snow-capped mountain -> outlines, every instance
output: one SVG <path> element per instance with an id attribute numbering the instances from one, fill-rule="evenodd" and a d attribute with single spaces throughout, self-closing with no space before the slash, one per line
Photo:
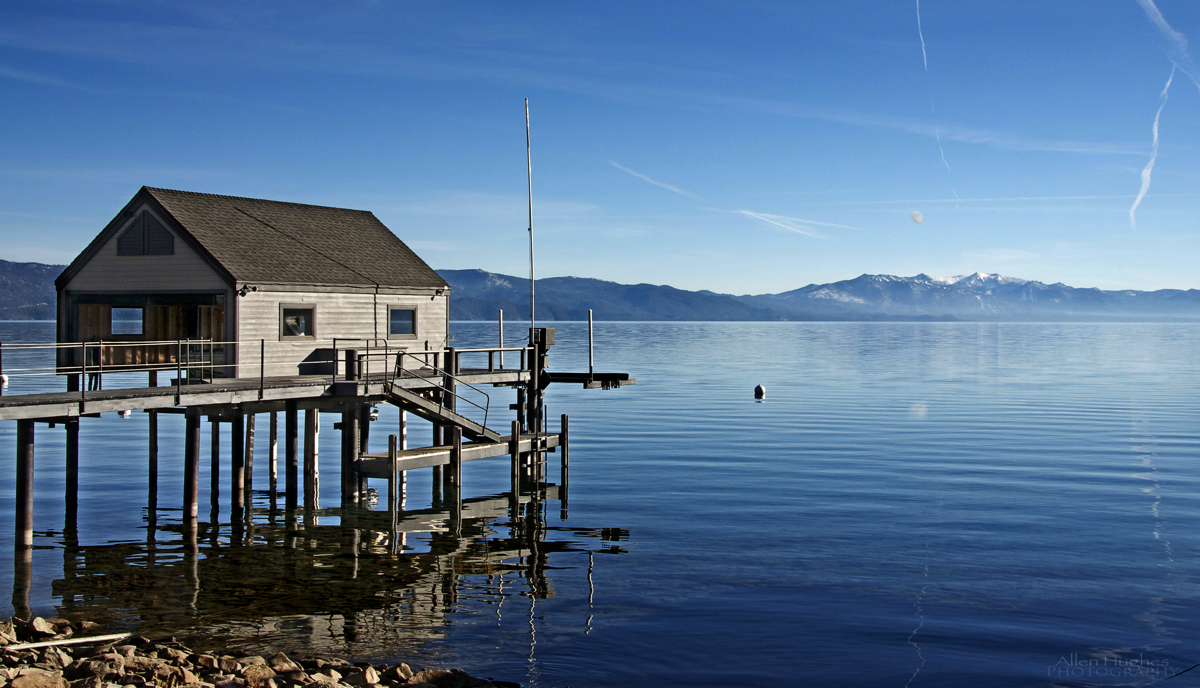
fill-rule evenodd
<path id="1" fill-rule="evenodd" d="M 1059 283 L 1052 284 L 989 273 L 975 273 L 971 275 L 939 278 L 921 274 L 911 277 L 865 274 L 853 279 L 827 284 L 813 284 L 799 289 L 778 294 L 740 297 L 745 303 L 792 312 L 843 317 L 851 314 L 893 316 L 953 317 L 963 319 L 1046 319 L 1100 317 L 1200 317 L 1200 290 L 1104 291 L 1092 288 L 1078 289 Z"/>

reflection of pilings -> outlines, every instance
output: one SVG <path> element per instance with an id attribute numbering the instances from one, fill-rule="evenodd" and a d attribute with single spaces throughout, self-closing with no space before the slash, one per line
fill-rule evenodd
<path id="1" fill-rule="evenodd" d="M 73 524 L 76 520 L 78 511 L 79 447 L 79 418 L 74 417 L 66 420 L 64 424 L 66 433 L 66 469 L 65 508 L 66 521 Z"/>
<path id="2" fill-rule="evenodd" d="M 296 404 L 295 400 L 288 400 L 285 407 L 285 509 L 290 511 L 297 508 L 298 467 L 298 417 Z"/>
<path id="3" fill-rule="evenodd" d="M 568 485 L 569 463 L 569 427 L 567 414 L 562 414 L 560 420 L 560 487 L 559 491 L 560 505 L 560 519 L 567 520 L 568 515 Z"/>
<path id="4" fill-rule="evenodd" d="M 32 584 L 32 548 L 19 546 L 14 554 L 14 580 L 12 598 L 12 604 L 14 611 L 14 616 L 21 619 L 29 619 L 32 615 L 30 603 L 30 596 Z"/>
<path id="5" fill-rule="evenodd" d="M 15 543 L 18 549 L 33 546 L 33 494 L 35 433 L 33 420 L 17 420 L 17 441 L 16 488 Z"/>

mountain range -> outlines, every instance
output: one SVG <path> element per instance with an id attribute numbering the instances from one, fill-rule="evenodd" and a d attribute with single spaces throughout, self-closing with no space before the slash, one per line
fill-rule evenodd
<path id="1" fill-rule="evenodd" d="M 855 278 L 827 284 L 814 284 L 778 294 L 734 295 L 645 284 L 627 285 L 594 279 L 563 277 L 536 280 L 538 320 L 586 320 L 588 307 L 600 320 L 668 320 L 691 321 L 782 320 L 1069 320 L 1200 319 L 1200 290 L 1112 291 L 1067 286 L 984 273 L 944 278 L 921 274 L 911 277 L 865 274 Z M 529 279 L 477 270 L 439 270 L 451 287 L 452 318 L 469 320 L 494 319 L 501 308 L 513 318 L 529 316 Z"/>
<path id="2" fill-rule="evenodd" d="M 943 278 L 921 274 L 911 277 L 865 274 L 852 279 L 824 284 L 813 284 L 777 294 L 734 295 L 645 284 L 629 285 L 589 278 L 560 277 L 537 279 L 537 319 L 543 321 L 586 319 L 589 307 L 597 320 L 662 321 L 873 320 L 1200 320 L 1200 290 L 1104 290 L 1066 286 L 985 273 Z M 438 270 L 451 286 L 451 317 L 457 320 L 493 320 L 501 309 L 514 321 L 529 316 L 529 279 L 479 270 Z M 54 319 L 55 296 L 53 280 L 66 266 L 0 261 L 0 320 Z"/>

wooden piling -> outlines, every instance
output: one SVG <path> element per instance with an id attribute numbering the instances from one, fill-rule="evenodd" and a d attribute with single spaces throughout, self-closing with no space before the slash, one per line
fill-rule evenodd
<path id="1" fill-rule="evenodd" d="M 184 495 L 183 516 L 186 526 L 189 521 L 194 529 L 198 513 L 200 436 L 200 429 L 201 421 L 199 410 L 194 408 L 187 408 L 185 415 L 185 451 L 184 474 Z"/>
<path id="2" fill-rule="evenodd" d="M 358 410 L 359 421 L 358 426 L 359 431 L 358 452 L 355 456 L 355 464 L 356 491 L 358 501 L 365 503 L 368 487 L 367 480 L 358 469 L 357 457 L 369 453 L 369 435 L 371 423 L 370 418 L 371 404 L 361 404 Z"/>
<path id="3" fill-rule="evenodd" d="M 343 509 L 358 502 L 358 478 L 355 463 L 359 447 L 358 416 L 359 409 L 356 403 L 350 402 L 345 404 L 343 408 L 341 430 L 342 435 L 341 450 L 341 498 Z"/>
<path id="4" fill-rule="evenodd" d="M 268 457 L 269 479 L 269 493 L 273 509 L 277 498 L 277 488 L 278 466 L 277 458 L 278 450 L 278 414 L 274 412 L 270 413 L 269 434 L 269 453 Z"/>
<path id="5" fill-rule="evenodd" d="M 521 424 L 519 420 L 513 420 L 511 424 L 510 451 L 510 473 L 511 491 L 514 499 L 519 498 L 520 492 L 520 476 L 521 472 L 520 459 L 520 453 L 519 449 Z"/>
<path id="6" fill-rule="evenodd" d="M 148 508 L 156 510 L 158 487 L 158 412 L 153 409 L 148 412 Z M 148 387 L 157 387 L 157 371 L 148 371 Z"/>
<path id="7" fill-rule="evenodd" d="M 317 474 L 318 468 L 318 434 L 317 430 L 319 421 L 317 409 L 305 409 L 304 483 L 304 508 L 309 510 L 317 508 L 318 496 L 317 498 L 318 484 Z"/>
<path id="8" fill-rule="evenodd" d="M 33 493 L 34 471 L 34 450 L 35 440 L 34 421 L 30 419 L 17 420 L 16 467 L 15 544 L 17 549 L 32 547 L 33 543 Z"/>
<path id="9" fill-rule="evenodd" d="M 74 523 L 78 512 L 79 460 L 79 418 L 71 417 L 65 423 L 66 439 L 65 443 L 66 463 L 66 476 L 65 497 L 66 515 L 68 523 Z"/>
<path id="10" fill-rule="evenodd" d="M 455 426 L 450 429 L 450 468 L 448 472 L 450 476 L 449 494 L 451 517 L 451 527 L 454 537 L 461 537 L 462 523 L 462 433 L 461 427 Z"/>
<path id="11" fill-rule="evenodd" d="M 398 439 L 396 435 L 389 435 L 388 450 L 389 463 L 388 482 L 388 496 L 387 509 L 392 515 L 392 530 L 394 534 L 396 520 L 396 513 L 398 510 Z"/>
<path id="12" fill-rule="evenodd" d="M 32 611 L 30 601 L 33 577 L 32 556 L 32 547 L 23 547 L 18 544 L 14 557 L 14 577 L 12 597 L 12 604 L 15 618 L 26 620 L 32 619 Z"/>
<path id="13" fill-rule="evenodd" d="M 243 505 L 247 519 L 251 518 L 251 513 L 253 505 L 253 470 L 255 442 L 255 414 L 246 414 L 245 419 L 245 441 L 243 469 L 244 480 Z"/>
<path id="14" fill-rule="evenodd" d="M 220 421 L 213 415 L 210 419 L 211 428 L 210 441 L 210 503 L 214 513 L 217 509 L 219 503 L 220 465 Z"/>
<path id="15" fill-rule="evenodd" d="M 244 499 L 245 418 L 240 407 L 235 407 L 231 422 L 231 449 L 230 453 L 231 473 L 231 492 L 230 501 L 231 511 L 240 509 Z"/>
<path id="16" fill-rule="evenodd" d="M 298 416 L 296 403 L 293 399 L 286 402 L 285 413 L 285 509 L 294 510 L 297 506 L 298 462 Z"/>

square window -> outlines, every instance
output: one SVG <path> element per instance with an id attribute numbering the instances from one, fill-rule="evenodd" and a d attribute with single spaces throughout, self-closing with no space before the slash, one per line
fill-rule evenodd
<path id="1" fill-rule="evenodd" d="M 409 308 L 391 308 L 389 311 L 389 336 L 405 336 L 403 335 L 415 336 L 416 332 L 416 313 L 415 309 Z"/>
<path id="2" fill-rule="evenodd" d="M 143 335 L 143 310 L 140 306 L 135 308 L 127 307 L 112 307 L 111 312 L 111 334 L 116 335 Z"/>
<path id="3" fill-rule="evenodd" d="M 314 337 L 314 307 L 282 307 L 282 321 L 281 336 L 285 338 Z"/>

